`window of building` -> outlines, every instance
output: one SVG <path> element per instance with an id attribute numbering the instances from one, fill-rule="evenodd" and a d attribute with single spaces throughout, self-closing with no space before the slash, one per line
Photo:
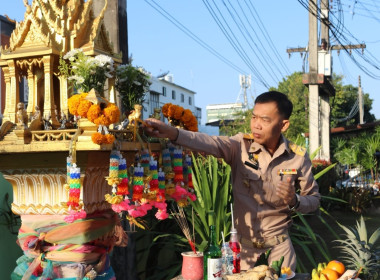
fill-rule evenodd
<path id="1" fill-rule="evenodd" d="M 181 102 L 184 103 L 184 94 L 181 94 Z"/>
<path id="2" fill-rule="evenodd" d="M 154 112 L 154 108 L 158 108 L 160 107 L 159 102 L 159 94 L 157 93 L 151 92 L 150 95 L 150 114 L 153 114 Z"/>
<path id="3" fill-rule="evenodd" d="M 172 90 L 172 99 L 175 100 L 176 98 L 176 94 L 175 90 Z"/>
<path id="4" fill-rule="evenodd" d="M 164 87 L 163 86 L 162 91 L 163 96 L 167 97 L 165 96 L 167 96 L 166 87 Z"/>
<path id="5" fill-rule="evenodd" d="M 189 96 L 189 100 L 187 101 L 189 101 L 189 105 L 192 105 L 192 98 L 193 97 Z"/>

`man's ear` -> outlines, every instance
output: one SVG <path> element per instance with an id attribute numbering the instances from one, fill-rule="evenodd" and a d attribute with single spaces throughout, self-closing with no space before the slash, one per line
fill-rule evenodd
<path id="1" fill-rule="evenodd" d="M 282 133 L 286 132 L 289 127 L 290 123 L 289 120 L 283 120 L 282 122 L 282 126 L 281 131 Z"/>

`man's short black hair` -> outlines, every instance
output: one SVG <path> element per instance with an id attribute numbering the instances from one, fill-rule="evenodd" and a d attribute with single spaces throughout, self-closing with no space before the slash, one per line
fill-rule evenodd
<path id="1" fill-rule="evenodd" d="M 277 106 L 279 112 L 282 116 L 283 118 L 288 120 L 292 114 L 293 106 L 292 102 L 290 101 L 286 95 L 280 92 L 274 91 L 270 91 L 260 94 L 255 100 L 255 104 L 259 103 L 260 104 L 266 103 L 275 102 Z"/>

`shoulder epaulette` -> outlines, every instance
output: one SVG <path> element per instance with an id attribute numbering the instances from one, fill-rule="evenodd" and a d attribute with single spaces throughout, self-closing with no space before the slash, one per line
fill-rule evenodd
<path id="1" fill-rule="evenodd" d="M 297 155 L 304 156 L 306 152 L 306 148 L 303 147 L 295 144 L 291 142 L 289 144 L 289 148 Z"/>
<path id="2" fill-rule="evenodd" d="M 244 134 L 243 138 L 247 140 L 254 140 L 253 134 Z"/>

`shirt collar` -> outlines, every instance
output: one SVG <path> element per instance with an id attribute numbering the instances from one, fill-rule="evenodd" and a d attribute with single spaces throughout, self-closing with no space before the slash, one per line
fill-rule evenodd
<path id="1" fill-rule="evenodd" d="M 289 140 L 285 138 L 285 136 L 281 134 L 280 138 L 280 142 L 279 146 L 276 151 L 275 154 L 281 154 L 285 151 L 287 151 L 289 153 L 290 153 L 289 142 Z M 255 153 L 261 150 L 265 150 L 265 148 L 260 144 L 254 141 L 251 144 L 248 152 L 251 153 Z"/>

